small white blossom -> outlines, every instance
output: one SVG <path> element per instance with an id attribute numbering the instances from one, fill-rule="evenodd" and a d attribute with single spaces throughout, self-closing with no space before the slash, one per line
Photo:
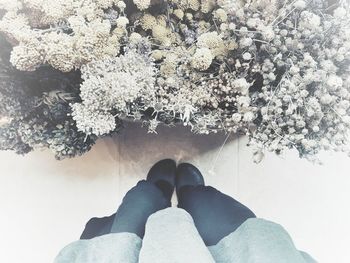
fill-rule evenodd
<path id="1" fill-rule="evenodd" d="M 129 23 L 129 21 L 126 17 L 123 16 L 119 17 L 116 21 L 116 23 L 118 27 L 125 28 Z"/>
<path id="2" fill-rule="evenodd" d="M 303 9 L 306 8 L 306 2 L 303 0 L 297 0 L 297 1 L 293 3 L 295 4 L 293 4 L 295 8 L 299 9 Z"/>
<path id="3" fill-rule="evenodd" d="M 192 64 L 193 68 L 197 69 L 201 71 L 207 70 L 210 66 L 212 62 L 213 58 L 213 56 L 209 48 L 198 48 L 195 53 L 192 59 Z"/>
<path id="4" fill-rule="evenodd" d="M 338 89 L 341 87 L 342 87 L 343 83 L 342 79 L 339 77 L 333 74 L 329 76 L 326 83 L 328 86 L 330 91 L 331 90 L 333 91 Z"/>
<path id="5" fill-rule="evenodd" d="M 345 17 L 347 13 L 346 9 L 342 7 L 339 7 L 335 9 L 333 13 L 334 17 L 337 18 L 341 19 Z"/>
<path id="6" fill-rule="evenodd" d="M 251 54 L 249 52 L 245 52 L 242 57 L 243 57 L 244 60 L 251 60 L 252 58 Z"/>

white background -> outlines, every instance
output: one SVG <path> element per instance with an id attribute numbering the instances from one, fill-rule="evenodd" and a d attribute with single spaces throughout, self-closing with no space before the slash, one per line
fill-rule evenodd
<path id="1" fill-rule="evenodd" d="M 186 128 L 161 128 L 158 135 L 148 134 L 136 124 L 130 125 L 117 137 L 99 140 L 92 150 L 84 156 L 68 160 L 56 161 L 50 151 L 37 151 L 23 157 L 10 152 L 0 152 L 0 206 L 1 210 L 0 221 L 0 262 L 9 263 L 46 263 L 51 262 L 60 249 L 72 241 L 78 239 L 88 219 L 95 216 L 104 216 L 112 214 L 117 208 L 126 191 L 140 179 L 144 178 L 151 165 L 160 159 L 169 157 L 179 161 L 191 161 L 202 170 L 207 183 L 232 196 L 251 208 L 260 217 L 280 223 L 291 235 L 298 249 L 306 251 L 320 262 L 331 263 L 350 263 L 350 159 L 342 154 L 323 154 L 322 158 L 325 162 L 324 166 L 314 165 L 305 160 L 300 160 L 296 153 L 291 152 L 279 158 L 273 154 L 267 154 L 263 162 L 257 165 L 252 162 L 251 149 L 246 146 L 246 138 L 235 138 L 231 136 L 215 162 L 220 147 L 225 139 L 225 135 L 204 136 L 192 135 Z"/>

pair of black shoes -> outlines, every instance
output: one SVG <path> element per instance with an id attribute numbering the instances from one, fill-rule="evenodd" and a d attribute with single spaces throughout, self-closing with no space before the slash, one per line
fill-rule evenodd
<path id="1" fill-rule="evenodd" d="M 156 163 L 150 170 L 147 176 L 147 181 L 154 183 L 163 193 L 166 198 L 170 200 L 173 194 L 175 187 L 178 197 L 181 190 L 184 186 L 189 186 L 204 185 L 204 180 L 202 175 L 200 171 L 196 167 L 191 164 L 187 163 L 182 163 L 177 166 L 175 161 L 171 159 L 165 159 Z"/>

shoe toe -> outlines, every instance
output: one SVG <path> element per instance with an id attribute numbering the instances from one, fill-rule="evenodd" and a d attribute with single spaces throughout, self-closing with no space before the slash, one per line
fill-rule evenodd
<path id="1" fill-rule="evenodd" d="M 151 167 L 150 171 L 148 172 L 147 179 L 149 181 L 155 182 L 159 180 L 164 180 L 174 185 L 175 181 L 176 166 L 176 162 L 174 160 L 170 159 L 164 159 L 159 161 Z"/>
<path id="2" fill-rule="evenodd" d="M 191 164 L 187 163 L 182 163 L 177 167 L 176 176 L 176 187 L 177 191 L 182 187 L 188 185 L 204 185 L 204 179 L 201 173 L 198 168 Z"/>

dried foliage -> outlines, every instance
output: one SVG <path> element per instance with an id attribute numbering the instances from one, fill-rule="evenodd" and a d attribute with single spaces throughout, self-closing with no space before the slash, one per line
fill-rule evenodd
<path id="1" fill-rule="evenodd" d="M 159 123 L 172 124 L 179 123 L 190 127 L 193 132 L 205 134 L 221 131 L 247 134 L 254 148 L 256 160 L 260 160 L 266 150 L 279 154 L 287 149 L 295 148 L 302 156 L 314 161 L 321 150 L 331 150 L 348 152 L 348 137 L 350 122 L 350 11 L 348 1 L 298 0 L 166 0 L 101 1 L 87 0 L 2 0 L 0 4 L 5 13 L 0 21 L 0 30 L 13 45 L 10 59 L 2 62 L 6 74 L 8 60 L 19 70 L 40 74 L 43 68 L 50 68 L 50 75 L 56 69 L 66 73 L 60 73 L 63 80 L 81 74 L 83 82 L 56 88 L 52 86 L 44 88 L 39 96 L 39 106 L 34 107 L 30 99 L 20 99 L 25 89 L 20 82 L 12 97 L 6 89 L 1 93 L 4 108 L 32 108 L 36 112 L 55 109 L 61 104 L 69 127 L 64 134 L 74 131 L 74 135 L 58 135 L 84 137 L 89 146 L 82 149 L 82 140 L 76 145 L 68 143 L 73 155 L 87 150 L 96 137 L 110 134 L 120 129 L 120 120 L 127 119 L 148 122 L 149 132 L 155 132 Z M 26 139 L 26 145 L 45 144 L 48 140 L 44 139 L 39 143 Z M 30 125 L 32 135 L 40 129 Z M 2 77 L 1 82 L 12 81 Z M 16 119 L 11 125 L 20 125 Z M 53 143 L 59 148 L 59 142 Z"/>

